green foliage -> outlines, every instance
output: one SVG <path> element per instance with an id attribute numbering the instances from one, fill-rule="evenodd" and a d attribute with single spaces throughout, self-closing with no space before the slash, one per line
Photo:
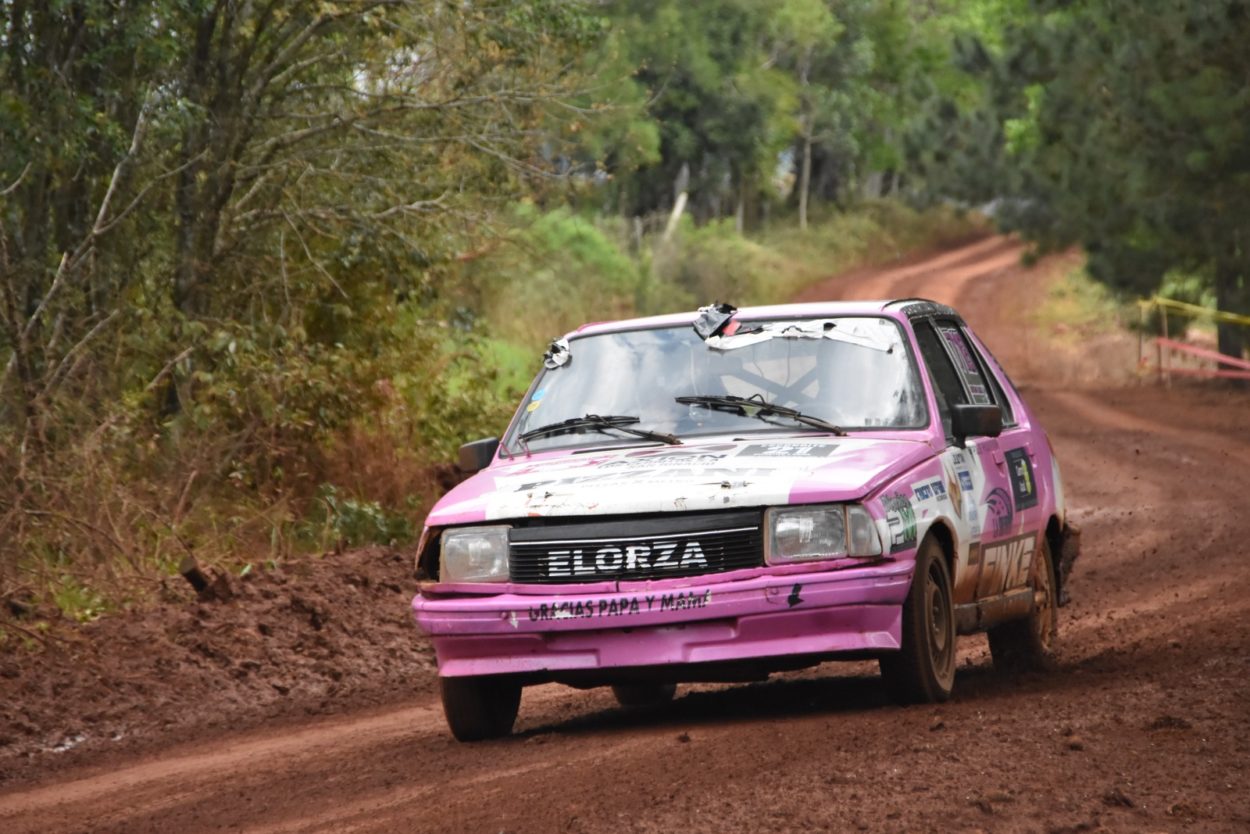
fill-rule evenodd
<path id="1" fill-rule="evenodd" d="M 319 491 L 317 505 L 321 518 L 313 522 L 322 534 L 321 538 L 353 546 L 376 543 L 382 544 L 411 542 L 415 537 L 413 524 L 409 517 L 384 510 L 377 502 L 360 500 L 341 496 L 333 485 L 325 484 Z"/>
<path id="2" fill-rule="evenodd" d="M 549 340 L 588 322 L 684 310 L 721 299 L 740 305 L 784 302 L 815 281 L 862 264 L 887 261 L 920 247 L 960 239 L 980 229 L 979 220 L 947 209 L 918 211 L 893 201 L 873 201 L 848 212 L 818 212 L 812 228 L 802 233 L 789 218 L 755 234 L 742 235 L 726 220 L 697 225 L 687 216 L 669 241 L 657 233 L 629 236 L 618 219 L 609 218 L 592 221 L 562 208 L 540 215 L 527 208 L 518 213 L 522 223 L 510 236 L 510 241 L 474 263 L 468 271 L 476 294 L 463 300 L 482 311 L 470 324 L 474 332 L 489 336 L 479 347 L 495 370 L 496 390 L 509 404 L 515 400 L 497 382 L 510 377 L 520 389 L 537 369 L 541 351 Z M 508 357 L 507 372 L 496 358 Z"/>
<path id="3" fill-rule="evenodd" d="M 1050 286 L 1044 303 L 1032 313 L 1031 320 L 1059 340 L 1076 346 L 1093 336 L 1118 332 L 1135 322 L 1136 311 L 1131 299 L 1125 299 L 1092 278 L 1083 267 L 1069 271 Z"/>
<path id="4" fill-rule="evenodd" d="M 466 277 L 474 296 L 468 301 L 489 323 L 487 336 L 526 345 L 534 350 L 568 330 L 569 323 L 618 318 L 632 310 L 642 282 L 642 272 L 622 249 L 623 228 L 611 223 L 598 223 L 563 207 L 542 214 L 530 206 L 520 206 L 514 214 L 507 241 L 466 269 Z"/>
<path id="5" fill-rule="evenodd" d="M 78 622 L 88 622 L 98 618 L 108 610 L 109 606 L 102 595 L 83 584 L 72 575 L 62 573 L 52 591 L 53 601 L 62 614 Z"/>
<path id="6" fill-rule="evenodd" d="M 954 145 L 939 159 L 954 176 L 933 180 L 970 199 L 1002 198 L 1002 221 L 1051 247 L 1084 244 L 1091 276 L 1119 290 L 1148 296 L 1169 282 L 1172 271 L 1198 277 L 1222 310 L 1250 312 L 1250 252 L 1245 243 L 1245 218 L 1250 211 L 1250 96 L 1244 81 L 1250 69 L 1250 53 L 1245 48 L 1250 22 L 1243 3 L 1232 0 L 1183 5 L 1163 0 L 1119 4 L 1086 0 L 1077 3 L 977 4 L 990 13 L 965 29 L 962 66 L 980 91 L 971 109 L 945 108 L 945 124 L 964 137 L 979 137 L 973 145 Z M 1220 329 L 1220 350 L 1239 356 L 1245 344 L 1232 327 Z"/>

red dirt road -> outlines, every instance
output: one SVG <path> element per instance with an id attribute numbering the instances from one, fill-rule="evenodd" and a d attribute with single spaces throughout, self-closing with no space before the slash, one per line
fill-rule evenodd
<path id="1" fill-rule="evenodd" d="M 1063 464 L 1070 505 L 1084 532 L 1084 550 L 1071 585 L 1073 603 L 1060 611 L 1061 665 L 1052 674 L 1012 679 L 993 671 L 983 638 L 963 639 L 955 700 L 942 706 L 894 707 L 868 664 L 829 665 L 756 685 L 683 688 L 673 705 L 650 712 L 622 712 L 606 692 L 544 687 L 526 690 L 514 738 L 465 746 L 450 740 L 424 668 L 415 669 L 412 701 L 163 748 L 42 775 L 0 793 L 0 831 L 252 832 L 395 831 L 625 832 L 727 831 L 1250 832 L 1250 395 L 1221 388 L 1071 386 L 1071 367 L 1027 321 L 1051 277 L 1072 259 L 1049 259 L 1030 270 L 1019 266 L 1020 245 L 994 237 L 925 261 L 831 279 L 807 297 L 926 296 L 956 305 L 985 339 L 1040 413 Z M 1132 356 L 1107 355 L 1102 363 L 1113 370 Z"/>

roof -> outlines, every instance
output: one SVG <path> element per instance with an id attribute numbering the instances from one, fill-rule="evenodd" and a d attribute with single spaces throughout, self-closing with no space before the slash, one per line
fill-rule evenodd
<path id="1" fill-rule="evenodd" d="M 922 315 L 932 315 L 939 311 L 958 316 L 950 308 L 922 299 L 896 299 L 898 300 L 836 301 L 761 306 L 740 308 L 733 318 L 742 320 L 885 314 L 892 317 Z M 700 316 L 697 311 L 686 312 L 606 322 L 599 322 L 583 325 L 570 337 L 628 330 L 647 329 L 692 324 Z"/>

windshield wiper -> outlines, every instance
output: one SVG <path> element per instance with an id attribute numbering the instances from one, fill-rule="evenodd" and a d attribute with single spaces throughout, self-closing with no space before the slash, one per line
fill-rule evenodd
<path id="1" fill-rule="evenodd" d="M 809 426 L 825 430 L 839 436 L 846 436 L 845 430 L 823 419 L 805 414 L 793 408 L 768 402 L 759 393 L 748 397 L 743 397 L 732 395 L 715 395 L 679 396 L 674 399 L 679 403 L 699 406 L 711 409 L 733 411 L 747 416 L 767 420 L 768 415 L 776 415 L 788 418 Z"/>
<path id="2" fill-rule="evenodd" d="M 672 445 L 681 445 L 681 441 L 673 435 L 648 430 L 628 427 L 640 422 L 640 417 L 621 415 L 605 415 L 588 414 L 581 417 L 570 418 L 559 422 L 535 428 L 518 435 L 521 441 L 558 434 L 591 430 L 603 432 L 610 430 L 618 431 L 638 437 L 657 441 Z"/>

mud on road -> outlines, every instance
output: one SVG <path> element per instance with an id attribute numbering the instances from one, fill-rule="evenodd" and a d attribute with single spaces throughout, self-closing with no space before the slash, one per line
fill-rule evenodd
<path id="1" fill-rule="evenodd" d="M 1084 534 L 1084 551 L 1071 584 L 1073 603 L 1060 611 L 1061 663 L 1054 673 L 1011 679 L 993 671 L 984 638 L 962 638 L 955 698 L 942 706 L 894 707 L 869 664 L 831 664 L 754 685 L 684 687 L 674 704 L 648 712 L 623 712 L 605 691 L 578 692 L 553 686 L 525 690 L 516 736 L 500 741 L 463 746 L 451 740 L 421 664 L 412 669 L 412 694 L 401 702 L 309 718 L 287 716 L 278 724 L 171 745 L 155 739 L 129 752 L 48 771 L 35 759 L 18 781 L 0 789 L 0 831 L 30 831 L 549 831 L 628 832 L 801 830 L 1051 832 L 1250 832 L 1250 395 L 1228 389 L 1124 385 L 1123 364 L 1136 355 L 1128 340 L 1101 342 L 1074 363 L 1032 325 L 1029 313 L 1071 258 L 1053 258 L 1023 269 L 1017 242 L 993 237 L 926 260 L 830 279 L 808 297 L 926 296 L 961 308 L 1039 412 L 1063 465 L 1070 507 Z"/>

